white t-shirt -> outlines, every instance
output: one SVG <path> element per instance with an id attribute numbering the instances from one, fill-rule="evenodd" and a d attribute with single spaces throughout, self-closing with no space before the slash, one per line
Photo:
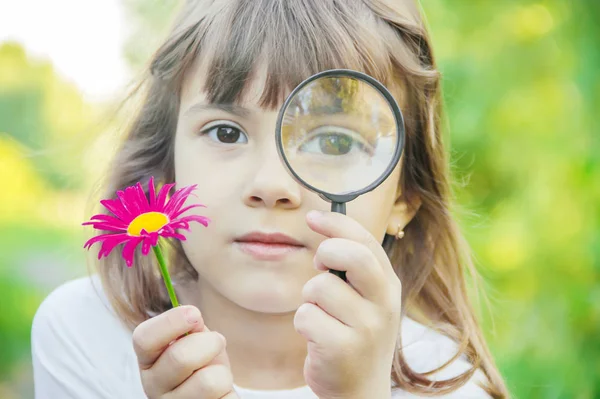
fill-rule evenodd
<path id="1" fill-rule="evenodd" d="M 57 288 L 43 301 L 34 318 L 32 329 L 32 355 L 36 399 L 140 399 L 147 398 L 143 391 L 137 361 L 131 341 L 131 333 L 119 322 L 102 289 L 97 275 L 68 282 Z M 430 371 L 441 365 L 455 354 L 457 346 L 452 340 L 406 317 L 402 322 L 403 351 L 408 363 L 415 370 L 421 372 Z M 306 386 L 288 390 L 267 391 L 247 389 L 234 385 L 241 399 L 317 399 L 316 395 Z M 469 383 L 444 398 L 479 399 L 490 397 L 474 382 L 483 377 L 479 371 Z M 446 379 L 457 375 L 470 367 L 466 360 L 458 359 L 445 369 L 435 375 L 435 379 Z M 394 390 L 393 399 L 416 397 L 400 390 Z"/>

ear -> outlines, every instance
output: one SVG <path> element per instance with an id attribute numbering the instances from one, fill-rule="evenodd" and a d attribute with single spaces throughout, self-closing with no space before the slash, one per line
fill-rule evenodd
<path id="1" fill-rule="evenodd" d="M 388 224 L 386 230 L 387 234 L 395 236 L 399 231 L 404 229 L 407 224 L 414 218 L 422 203 L 420 197 L 414 196 L 407 198 L 403 193 L 397 200 L 393 206 L 388 219 Z"/>

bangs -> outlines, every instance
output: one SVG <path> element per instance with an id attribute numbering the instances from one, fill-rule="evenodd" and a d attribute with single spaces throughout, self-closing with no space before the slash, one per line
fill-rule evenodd
<path id="1" fill-rule="evenodd" d="M 346 1 L 340 2 L 317 0 L 240 0 L 214 3 L 207 7 L 206 2 L 196 2 L 196 20 L 182 36 L 193 37 L 181 56 L 185 58 L 193 54 L 193 62 L 170 62 L 172 68 L 181 68 L 176 75 L 185 75 L 193 64 L 203 64 L 204 88 L 208 102 L 226 104 L 243 102 L 246 90 L 250 87 L 260 68 L 266 75 L 258 105 L 263 108 L 274 109 L 283 102 L 287 93 L 308 77 L 324 70 L 342 68 L 355 70 L 368 74 L 388 86 L 392 75 L 392 58 L 389 51 L 390 43 L 385 43 L 382 37 L 399 39 L 390 26 L 375 16 L 362 2 Z M 193 9 L 187 16 L 192 21 Z"/>

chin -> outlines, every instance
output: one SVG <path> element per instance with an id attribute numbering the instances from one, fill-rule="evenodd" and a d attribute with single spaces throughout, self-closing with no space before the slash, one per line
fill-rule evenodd
<path id="1" fill-rule="evenodd" d="M 232 273 L 229 278 L 215 287 L 221 295 L 240 307 L 253 312 L 275 314 L 295 312 L 302 303 L 302 289 L 304 285 L 311 277 L 295 273 L 282 273 L 275 270 L 262 268 L 248 270 L 243 272 L 239 271 Z"/>
<path id="2" fill-rule="evenodd" d="M 302 303 L 302 290 L 305 284 L 319 272 L 312 267 L 312 254 L 302 254 L 279 261 L 263 261 L 250 258 L 246 255 L 241 254 L 236 250 L 235 252 L 221 251 L 217 264 L 211 264 L 210 259 L 215 260 L 217 254 L 204 259 L 192 258 L 192 264 L 204 265 L 204 268 L 197 268 L 201 277 L 216 295 L 237 306 L 248 311 L 266 314 L 277 314 L 294 313 Z"/>
<path id="3" fill-rule="evenodd" d="M 261 276 L 254 275 L 253 277 L 237 283 L 231 299 L 240 306 L 248 310 L 261 313 L 269 313 L 273 314 L 295 312 L 302 302 L 301 292 L 305 281 L 300 281 L 282 276 L 271 275 Z"/>

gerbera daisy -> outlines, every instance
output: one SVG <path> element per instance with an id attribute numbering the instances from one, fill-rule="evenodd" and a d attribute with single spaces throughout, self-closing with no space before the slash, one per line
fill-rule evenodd
<path id="1" fill-rule="evenodd" d="M 98 259 L 107 256 L 118 244 L 124 244 L 121 254 L 129 268 L 133 265 L 134 252 L 138 245 L 142 243 L 142 254 L 147 255 L 152 247 L 156 255 L 168 289 L 170 284 L 170 280 L 158 242 L 159 237 L 174 238 L 185 241 L 185 236 L 175 230 L 181 229 L 189 230 L 189 222 L 195 221 L 207 226 L 210 220 L 205 216 L 191 215 L 182 217 L 183 213 L 193 208 L 205 206 L 201 204 L 195 204 L 182 208 L 186 200 L 197 187 L 197 185 L 188 186 L 175 191 L 171 198 L 167 200 L 168 193 L 176 184 L 165 184 L 156 196 L 155 191 L 154 178 L 150 177 L 148 185 L 149 198 L 147 198 L 140 182 L 117 193 L 117 199 L 106 199 L 99 202 L 115 216 L 102 214 L 94 215 L 90 220 L 82 225 L 90 225 L 99 230 L 112 231 L 112 233 L 98 235 L 90 239 L 85 243 L 84 248 L 90 248 L 95 242 L 103 242 L 98 254 Z"/>

